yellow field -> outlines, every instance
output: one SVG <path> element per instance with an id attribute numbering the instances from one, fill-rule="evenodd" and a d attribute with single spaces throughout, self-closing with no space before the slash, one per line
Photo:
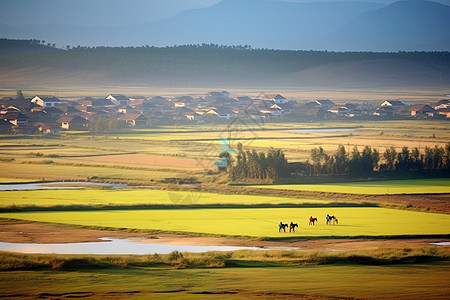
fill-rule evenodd
<path id="1" fill-rule="evenodd" d="M 274 237 L 290 237 L 313 236 L 317 237 L 332 236 L 376 236 L 411 235 L 450 234 L 450 215 L 417 212 L 380 208 L 359 207 L 355 208 L 327 208 L 229 209 L 186 209 L 164 210 L 124 210 L 120 211 L 56 212 L 2 213 L 0 217 L 35 221 L 90 226 L 125 228 L 147 230 L 158 230 L 176 232 L 208 234 L 216 234 L 230 236 Z M 280 221 L 287 223 L 293 222 L 300 224 L 295 233 L 278 233 L 278 225 Z M 327 214 L 334 215 L 339 219 L 339 225 L 325 225 L 325 218 Z M 315 226 L 308 226 L 309 216 L 317 217 L 319 221 Z"/>

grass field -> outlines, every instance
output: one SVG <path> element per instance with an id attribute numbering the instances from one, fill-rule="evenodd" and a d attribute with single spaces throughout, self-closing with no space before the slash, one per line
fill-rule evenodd
<path id="1" fill-rule="evenodd" d="M 0 178 L 0 184 L 17 183 L 22 183 L 35 182 L 35 180 L 24 179 L 18 178 Z"/>
<path id="2" fill-rule="evenodd" d="M 324 237 L 335 236 L 339 237 L 413 235 L 445 235 L 450 234 L 450 215 L 399 210 L 382 208 L 359 207 L 326 208 L 285 208 L 209 209 L 183 209 L 96 211 L 35 212 L 19 213 L 1 213 L 0 217 L 34 221 L 98 227 L 126 228 L 144 230 L 157 230 L 171 232 L 177 232 L 233 236 L 270 237 L 274 238 L 287 237 Z M 278 225 L 279 221 L 299 223 L 299 227 L 296 233 L 278 233 Z M 339 220 L 339 225 L 325 225 L 325 214 L 335 215 Z M 316 226 L 308 226 L 309 216 L 318 217 L 319 221 Z"/>
<path id="3" fill-rule="evenodd" d="M 170 298 L 195 299 L 322 299 L 341 299 L 446 299 L 450 293 L 450 274 L 448 264 L 434 265 L 402 265 L 385 266 L 328 266 L 272 267 L 268 266 L 215 269 L 187 269 L 181 270 L 161 268 L 121 268 L 104 270 L 40 271 L 16 271 L 0 272 L 0 295 L 4 297 L 27 299 L 35 299 L 39 296 L 68 297 L 90 297 L 87 299 L 166 299 Z"/>
<path id="4" fill-rule="evenodd" d="M 311 191 L 326 192 L 341 193 L 366 194 L 374 195 L 387 194 L 421 194 L 444 193 L 450 193 L 450 178 L 440 178 L 438 179 L 423 179 L 401 180 L 374 181 L 368 182 L 352 182 L 338 183 L 316 184 L 297 184 L 279 185 L 275 184 L 271 185 L 260 185 L 252 186 L 258 188 L 279 189 L 294 190 Z"/>
<path id="5" fill-rule="evenodd" d="M 203 205 L 214 204 L 272 204 L 291 203 L 296 204 L 313 203 L 318 205 L 330 203 L 329 201 L 312 199 L 304 199 L 280 197 L 249 195 L 226 195 L 222 194 L 191 191 L 173 191 L 141 189 L 135 189 L 133 190 L 45 190 L 23 191 L 4 191 L 0 192 L 0 207 L 6 208 L 11 206 L 20 207 L 33 206 L 40 207 L 63 206 L 74 206 L 78 205 L 89 206 L 122 205 L 140 205 L 144 204 L 157 205 L 190 204 L 199 204 Z"/>

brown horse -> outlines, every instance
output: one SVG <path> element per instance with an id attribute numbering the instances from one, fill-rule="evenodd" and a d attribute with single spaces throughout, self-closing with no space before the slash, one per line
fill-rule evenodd
<path id="1" fill-rule="evenodd" d="M 309 221 L 309 225 L 315 225 L 315 221 L 316 222 L 319 220 L 316 218 L 310 217 Z"/>
<path id="2" fill-rule="evenodd" d="M 293 231 L 294 233 L 295 231 L 295 227 L 298 227 L 298 224 L 292 222 L 291 221 L 290 226 L 289 232 Z"/>
<path id="3" fill-rule="evenodd" d="M 334 216 L 332 216 L 332 223 L 338 225 L 338 219 Z"/>

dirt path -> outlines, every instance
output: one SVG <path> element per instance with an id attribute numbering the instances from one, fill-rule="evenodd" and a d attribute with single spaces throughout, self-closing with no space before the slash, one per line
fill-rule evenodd
<path id="1" fill-rule="evenodd" d="M 210 237 L 193 237 L 169 234 L 160 234 L 132 233 L 120 231 L 113 231 L 95 230 L 75 228 L 60 226 L 50 224 L 30 223 L 21 223 L 9 221 L 0 222 L 0 242 L 19 243 L 66 243 L 89 242 L 100 242 L 99 238 L 105 237 L 116 238 L 142 238 L 142 243 L 153 243 L 171 245 L 228 246 L 255 247 L 297 247 L 303 250 L 350 251 L 359 250 L 367 250 L 379 248 L 404 248 L 433 247 L 428 243 L 435 242 L 450 242 L 450 239 L 421 238 L 405 239 L 335 239 L 292 241 L 264 241 L 233 239 Z M 450 246 L 439 246 L 441 247 L 450 251 Z"/>

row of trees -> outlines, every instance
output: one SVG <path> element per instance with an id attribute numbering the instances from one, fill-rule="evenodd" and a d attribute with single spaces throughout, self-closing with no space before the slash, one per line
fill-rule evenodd
<path id="1" fill-rule="evenodd" d="M 228 170 L 232 180 L 247 179 L 267 179 L 276 180 L 280 178 L 288 176 L 288 163 L 282 150 L 272 148 L 266 153 L 262 151 L 258 152 L 253 149 L 252 151 L 248 150 L 245 151 L 239 142 L 237 151 L 236 160 L 234 161 L 230 159 Z"/>
<path id="2" fill-rule="evenodd" d="M 107 76 L 133 79 L 148 75 L 154 80 L 160 77 L 164 80 L 187 76 L 191 81 L 198 77 L 213 78 L 221 78 L 228 75 L 230 79 L 237 78 L 252 78 L 256 80 L 267 78 L 274 79 L 279 78 L 284 82 L 283 76 L 290 73 L 330 63 L 350 62 L 364 60 L 399 60 L 418 61 L 438 65 L 444 65 L 450 61 L 450 52 L 401 52 L 395 53 L 349 52 L 303 51 L 253 49 L 249 45 L 223 46 L 215 44 L 185 45 L 161 48 L 148 46 L 138 47 L 96 47 L 92 48 L 79 46 L 73 47 L 69 50 L 61 50 L 35 45 L 31 42 L 0 39 L 0 52 L 7 54 L 0 56 L 0 67 L 28 68 L 41 68 L 69 71 L 80 70 L 106 74 Z M 43 48 L 49 48 L 45 52 Z"/>
<path id="3" fill-rule="evenodd" d="M 443 147 L 425 147 L 422 153 L 417 147 L 411 150 L 405 146 L 398 152 L 394 147 L 387 148 L 382 155 L 377 149 L 373 149 L 369 146 L 365 146 L 361 152 L 356 145 L 351 152 L 347 153 L 343 145 L 339 145 L 337 151 L 332 155 L 325 153 L 322 147 L 315 148 L 311 150 L 311 161 L 308 160 L 302 171 L 308 175 L 338 175 L 342 174 L 367 175 L 374 171 L 384 171 L 404 173 L 407 172 L 419 172 L 424 170 L 435 171 L 439 171 L 443 170 L 450 171 L 450 142 Z"/>

